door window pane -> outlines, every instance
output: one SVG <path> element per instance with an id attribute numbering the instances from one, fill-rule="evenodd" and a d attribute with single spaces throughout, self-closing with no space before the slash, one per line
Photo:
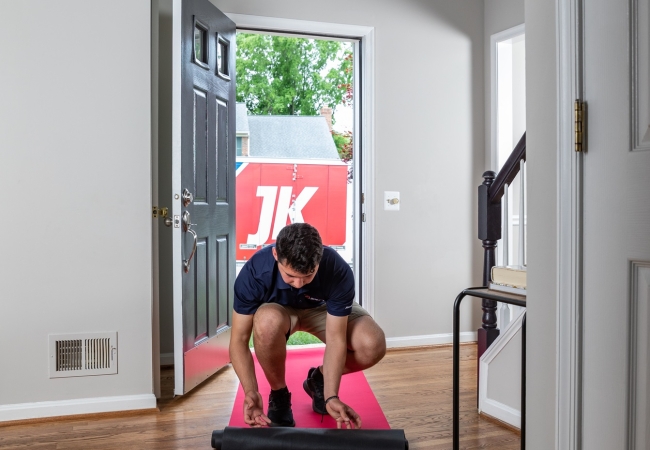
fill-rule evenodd
<path id="1" fill-rule="evenodd" d="M 204 36 L 205 31 L 200 28 L 196 27 L 194 31 L 194 40 L 195 60 L 203 61 Z"/>
<path id="2" fill-rule="evenodd" d="M 228 61 L 229 59 L 229 42 L 220 36 L 217 36 L 217 74 L 222 78 L 230 80 L 229 73 Z"/>
<path id="3" fill-rule="evenodd" d="M 193 42 L 192 61 L 203 68 L 208 69 L 209 52 L 208 39 L 208 27 L 200 22 L 194 17 L 194 31 Z"/>

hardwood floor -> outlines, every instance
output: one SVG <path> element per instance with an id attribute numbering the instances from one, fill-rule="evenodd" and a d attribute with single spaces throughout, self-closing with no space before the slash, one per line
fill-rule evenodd
<path id="1" fill-rule="evenodd" d="M 211 430 L 225 427 L 229 421 L 238 381 L 231 367 L 227 366 L 185 397 L 172 398 L 173 374 L 172 370 L 164 370 L 162 376 L 163 397 L 159 402 L 157 411 L 105 414 L 52 419 L 26 423 L 0 424 L 0 449 L 74 449 L 97 450 L 122 449 L 210 449 Z M 452 373 L 452 346 L 434 347 L 389 351 L 383 361 L 366 372 L 366 376 L 392 428 L 404 429 L 411 449 L 451 449 Z M 518 433 L 479 417 L 476 407 L 476 345 L 470 344 L 461 347 L 461 449 L 519 449 L 520 442 Z"/>

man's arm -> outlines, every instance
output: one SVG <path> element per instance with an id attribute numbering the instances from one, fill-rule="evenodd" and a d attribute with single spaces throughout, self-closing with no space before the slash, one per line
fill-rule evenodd
<path id="1" fill-rule="evenodd" d="M 263 412 L 263 407 L 262 398 L 258 390 L 258 386 L 255 374 L 254 362 L 249 347 L 249 342 L 253 325 L 253 315 L 244 315 L 233 311 L 232 322 L 231 336 L 229 348 L 230 358 L 234 369 L 242 385 L 243 390 L 245 394 L 244 407 L 244 419 L 247 424 L 254 426 L 264 426 L 271 422 Z"/>
<path id="2" fill-rule="evenodd" d="M 338 396 L 341 378 L 347 357 L 347 332 L 348 316 L 339 317 L 327 313 L 326 320 L 326 346 L 323 365 L 324 377 L 324 398 L 326 400 L 333 396 Z M 339 399 L 333 399 L 329 402 L 327 402 L 326 407 L 331 416 L 337 420 L 337 427 L 340 428 L 344 423 L 347 428 L 350 428 L 350 420 L 359 428 L 361 427 L 361 420 L 354 410 L 348 406 Z"/>

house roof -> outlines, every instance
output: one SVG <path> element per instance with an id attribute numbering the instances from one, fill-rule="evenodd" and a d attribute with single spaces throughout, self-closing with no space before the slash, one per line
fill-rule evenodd
<path id="1" fill-rule="evenodd" d="M 283 116 L 261 115 L 247 115 L 245 104 L 237 103 L 237 119 L 236 130 L 238 135 L 249 133 L 249 156 L 257 158 L 289 158 L 312 159 L 340 159 L 324 116 Z"/>
<path id="2" fill-rule="evenodd" d="M 236 103 L 236 134 L 240 134 L 249 135 L 249 127 L 247 111 L 245 103 Z"/>

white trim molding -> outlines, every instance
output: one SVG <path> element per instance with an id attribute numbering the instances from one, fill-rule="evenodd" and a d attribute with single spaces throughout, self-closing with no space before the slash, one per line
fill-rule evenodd
<path id="1" fill-rule="evenodd" d="M 556 390 L 556 430 L 555 449 L 578 450 L 582 448 L 582 246 L 582 185 L 583 155 L 574 151 L 573 112 L 575 99 L 582 99 L 582 17 L 581 0 L 557 0 L 557 114 L 558 125 L 557 148 L 557 162 L 558 184 L 556 193 L 558 209 L 557 269 L 558 291 L 556 297 Z"/>
<path id="2" fill-rule="evenodd" d="M 453 344 L 453 333 L 443 333 L 441 334 L 411 336 L 388 338 L 386 340 L 387 348 L 401 348 L 425 346 Z M 460 332 L 460 343 L 477 342 L 477 332 Z"/>
<path id="3" fill-rule="evenodd" d="M 521 428 L 521 411 L 504 404 L 493 398 L 488 397 L 489 392 L 488 385 L 490 363 L 502 352 L 522 328 L 523 320 L 526 311 L 523 307 L 517 316 L 509 325 L 504 332 L 500 335 L 496 339 L 480 358 L 479 365 L 479 412 L 483 412 L 494 418 L 518 428 Z M 512 375 L 519 381 L 521 375 L 518 372 Z M 518 353 L 518 366 L 521 366 L 521 357 Z"/>
<path id="4" fill-rule="evenodd" d="M 112 412 L 120 412 L 132 410 L 156 409 L 156 398 L 154 394 L 143 394 L 139 395 L 104 397 L 76 399 L 72 400 L 50 401 L 16 404 L 0 405 L 0 422 L 21 420 L 50 417 Z"/>
<path id="5" fill-rule="evenodd" d="M 182 37 L 182 0 L 173 0 L 172 31 L 173 40 L 172 49 L 172 191 L 175 199 L 170 199 L 173 217 L 180 217 L 182 213 L 181 196 L 182 183 L 181 178 L 181 85 L 182 51 L 181 47 Z M 173 280 L 173 316 L 174 368 L 175 372 L 174 387 L 174 395 L 184 395 L 184 363 L 183 338 L 182 274 L 180 270 L 173 270 L 172 274 Z M 182 251 L 182 233 L 180 228 L 172 227 L 172 261 L 179 262 L 183 260 Z"/>
<path id="6" fill-rule="evenodd" d="M 373 27 L 333 23 L 319 22 L 281 18 L 229 13 L 225 13 L 236 25 L 240 29 L 246 29 L 276 33 L 280 34 L 283 32 L 294 34 L 299 33 L 332 37 L 337 37 L 345 39 L 361 39 L 373 32 Z"/>
<path id="7" fill-rule="evenodd" d="M 648 398 L 650 391 L 650 325 L 648 321 L 650 314 L 650 262 L 643 262 L 631 261 L 630 266 L 630 276 L 628 316 L 629 323 L 628 350 L 628 425 L 627 450 L 646 450 L 650 441 L 650 431 L 648 425 L 650 402 Z"/>
<path id="8" fill-rule="evenodd" d="M 161 353 L 160 356 L 160 365 L 163 366 L 170 366 L 174 365 L 175 361 L 174 360 L 174 354 L 173 352 L 169 352 L 167 353 Z"/>
<path id="9" fill-rule="evenodd" d="M 356 161 L 362 163 L 355 165 L 354 180 L 361 180 L 361 185 L 355 191 L 355 233 L 363 244 L 363 250 L 360 254 L 355 244 L 354 261 L 355 279 L 361 280 L 361 284 L 356 286 L 356 290 L 361 293 L 360 302 L 369 313 L 374 316 L 374 265 L 375 181 L 374 107 L 375 85 L 375 40 L 373 27 L 345 24 L 308 21 L 240 14 L 225 12 L 227 16 L 234 21 L 238 29 L 275 34 L 302 34 L 328 38 L 355 41 L 355 55 L 359 55 L 355 72 L 355 83 L 361 83 L 354 103 L 363 106 L 354 110 L 355 130 L 361 130 L 355 133 L 355 149 L 359 149 Z M 361 222 L 361 218 L 365 213 L 365 222 Z M 363 207 L 361 199 L 362 192 L 364 196 Z"/>

